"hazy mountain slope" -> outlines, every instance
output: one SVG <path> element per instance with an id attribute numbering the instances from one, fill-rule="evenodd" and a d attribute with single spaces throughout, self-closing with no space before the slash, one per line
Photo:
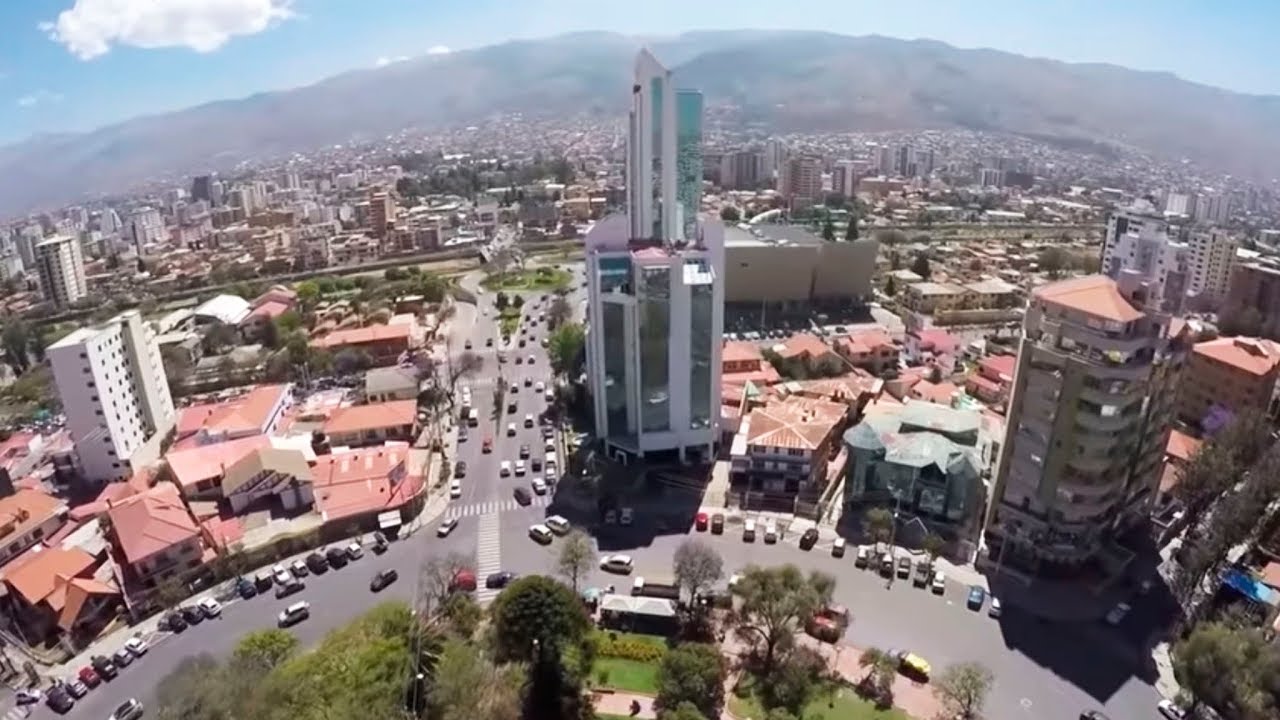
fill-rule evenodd
<path id="1" fill-rule="evenodd" d="M 1243 175 L 1272 177 L 1280 161 L 1280 98 L 1248 96 L 1187 82 L 1167 74 L 1139 72 L 1106 65 L 1074 65 L 986 50 L 960 50 L 941 43 L 788 31 L 714 31 L 643 41 L 679 73 L 681 85 L 702 89 L 711 102 L 731 100 L 782 129 L 855 130 L 961 127 L 1118 141 L 1168 156 L 1183 156 Z M 382 135 L 406 127 L 468 121 L 497 111 L 568 114 L 588 109 L 623 112 L 634 53 L 643 40 L 605 33 L 580 33 L 542 40 L 521 41 L 346 73 L 307 87 L 212 103 L 165 115 L 139 118 L 87 133 L 40 136 L 0 149 L 0 213 L 123 189 L 144 179 L 233 165 L 237 161 Z"/>

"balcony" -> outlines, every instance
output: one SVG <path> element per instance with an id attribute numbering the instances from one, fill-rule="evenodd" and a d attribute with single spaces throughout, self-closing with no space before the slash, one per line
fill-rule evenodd
<path id="1" fill-rule="evenodd" d="M 1069 467 L 1086 474 L 1103 473 L 1115 464 L 1115 460 L 1106 454 L 1080 453 L 1072 453 L 1069 457 L 1067 462 Z"/>
<path id="2" fill-rule="evenodd" d="M 1123 414 L 1118 413 L 1109 417 L 1099 414 L 1087 409 L 1078 407 L 1075 417 L 1076 426 L 1085 430 L 1100 433 L 1118 433 L 1141 421 L 1137 413 Z"/>

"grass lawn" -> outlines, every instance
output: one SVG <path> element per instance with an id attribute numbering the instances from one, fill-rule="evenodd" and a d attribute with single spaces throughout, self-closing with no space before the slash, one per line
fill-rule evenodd
<path id="1" fill-rule="evenodd" d="M 852 688 L 834 683 L 820 687 L 802 710 L 801 716 L 806 720 L 909 720 L 908 716 L 897 708 L 878 710 L 873 703 L 859 697 Z M 752 680 L 744 677 L 739 686 L 727 699 L 728 708 L 736 716 L 745 720 L 764 720 L 766 712 L 755 693 Z"/>
<path id="2" fill-rule="evenodd" d="M 539 291 L 548 292 L 567 289 L 572 281 L 572 276 L 568 271 L 557 268 L 542 267 L 520 271 L 510 271 L 503 275 L 491 275 L 482 282 L 482 286 L 488 291 Z"/>
<path id="3" fill-rule="evenodd" d="M 595 660 L 590 679 L 593 686 L 653 695 L 658 692 L 658 664 L 617 658 L 600 657 Z M 602 677 L 602 673 L 607 673 L 607 678 Z"/>

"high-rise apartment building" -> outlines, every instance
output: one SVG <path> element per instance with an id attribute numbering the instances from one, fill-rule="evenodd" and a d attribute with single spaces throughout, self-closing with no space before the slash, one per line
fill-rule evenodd
<path id="1" fill-rule="evenodd" d="M 1207 189 L 1197 196 L 1193 218 L 1197 223 L 1222 225 L 1230 221 L 1232 209 L 1231 196 Z"/>
<path id="2" fill-rule="evenodd" d="M 724 154 L 721 163 L 721 184 L 725 189 L 734 190 L 753 190 L 758 188 L 768 175 L 764 172 L 765 160 L 763 153 L 751 150 L 744 150 Z"/>
<path id="3" fill-rule="evenodd" d="M 1142 286 L 1147 306 L 1169 312 L 1181 312 L 1186 295 L 1191 292 L 1191 278 L 1193 251 L 1189 245 L 1174 241 L 1169 235 L 1164 217 L 1149 203 L 1141 201 L 1132 206 L 1114 211 L 1108 217 L 1102 250 L 1101 272 L 1114 280 L 1128 279 L 1125 284 L 1136 283 Z"/>
<path id="4" fill-rule="evenodd" d="M 387 235 L 389 226 L 395 221 L 395 201 L 393 196 L 388 192 L 383 191 L 372 194 L 368 205 L 369 211 L 369 224 L 371 228 L 371 235 L 381 239 Z"/>
<path id="5" fill-rule="evenodd" d="M 1271 409 L 1280 374 L 1280 344 L 1266 339 L 1243 337 L 1222 337 L 1195 344 L 1188 358 L 1178 386 L 1177 416 L 1186 422 L 1209 429 L 1218 414 L 1234 415 L 1250 410 L 1266 413 Z"/>
<path id="6" fill-rule="evenodd" d="M 1257 261 L 1235 265 L 1231 274 L 1227 295 L 1219 314 L 1220 324 L 1243 334 L 1256 335 L 1274 340 L 1280 340 L 1280 266 L 1264 261 Z"/>
<path id="7" fill-rule="evenodd" d="M 79 239 L 64 235 L 46 238 L 33 247 L 36 269 L 44 299 L 58 307 L 66 307 L 88 296 L 84 267 L 82 247 Z"/>
<path id="8" fill-rule="evenodd" d="M 610 215 L 594 225 L 586 238 L 589 328 L 586 351 L 596 433 L 612 456 L 626 458 L 661 455 L 682 461 L 711 458 L 719 435 L 720 341 L 723 328 L 723 225 L 717 220 L 687 225 L 679 187 L 690 178 L 682 175 L 679 147 L 692 159 L 693 128 L 698 128 L 700 144 L 700 104 L 678 99 L 686 93 L 674 93 L 671 74 L 645 49 L 637 58 L 628 144 L 626 216 Z"/>
<path id="9" fill-rule="evenodd" d="M 857 163 L 852 160 L 839 160 L 834 164 L 832 174 L 832 192 L 847 198 L 853 198 L 856 192 L 858 176 Z"/>
<path id="10" fill-rule="evenodd" d="M 96 483 L 127 479 L 138 469 L 153 463 L 159 458 L 163 442 L 175 427 L 175 412 L 155 335 L 137 310 L 126 312 L 99 326 L 80 328 L 50 346 L 47 353 L 85 480 Z"/>
<path id="11" fill-rule="evenodd" d="M 791 153 L 782 141 L 775 139 L 766 140 L 763 154 L 764 158 L 764 174 L 767 179 L 778 179 L 782 173 L 783 165 Z"/>
<path id="12" fill-rule="evenodd" d="M 1203 309 L 1219 307 L 1226 296 L 1232 268 L 1234 264 L 1239 242 L 1224 231 L 1214 228 L 1194 229 L 1190 235 L 1188 245 L 1190 249 L 1189 268 L 1190 281 L 1187 290 L 1198 299 L 1197 306 Z"/>
<path id="13" fill-rule="evenodd" d="M 892 148 L 888 146 L 881 145 L 875 147 L 874 159 L 877 172 L 884 176 L 889 176 L 893 174 L 895 170 L 894 163 L 894 152 Z"/>
<path id="14" fill-rule="evenodd" d="M 1120 572 L 1129 554 L 1113 547 L 1115 538 L 1147 518 L 1159 481 L 1181 355 L 1178 340 L 1170 338 L 1170 315 L 1144 310 L 1141 290 L 1099 275 L 1051 283 L 1035 290 L 1027 309 L 1008 415 L 1008 432 L 989 506 L 987 528 L 988 557 L 1001 565 L 1033 573 L 1070 574 L 1095 561 L 1109 572 Z"/>
<path id="15" fill-rule="evenodd" d="M 203 200 L 207 202 L 212 202 L 212 186 L 213 178 L 209 175 L 202 175 L 193 177 L 191 192 L 191 196 L 193 200 Z"/>
<path id="16" fill-rule="evenodd" d="M 821 203 L 824 199 L 823 182 L 823 163 L 821 158 L 814 156 L 796 156 L 788 159 L 784 164 L 779 183 L 780 192 L 793 210 L 805 208 Z"/>

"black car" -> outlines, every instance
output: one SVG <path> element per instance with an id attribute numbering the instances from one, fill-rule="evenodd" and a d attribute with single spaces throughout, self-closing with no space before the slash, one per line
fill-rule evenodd
<path id="1" fill-rule="evenodd" d="M 330 566 L 335 569 L 344 567 L 350 559 L 344 549 L 336 547 L 331 547 L 326 550 L 325 556 Z"/>
<path id="2" fill-rule="evenodd" d="M 816 528 L 808 528 L 802 535 L 799 542 L 799 547 L 803 550 L 808 550 L 812 549 L 819 539 L 819 533 Z"/>
<path id="3" fill-rule="evenodd" d="M 299 592 L 305 589 L 305 583 L 298 580 L 294 580 L 287 583 L 277 586 L 275 593 L 277 598 L 283 598 Z"/>
<path id="4" fill-rule="evenodd" d="M 501 571 L 487 576 L 485 583 L 485 587 L 491 589 L 500 589 L 505 587 L 518 576 L 514 573 L 509 571 Z"/>
<path id="5" fill-rule="evenodd" d="M 469 350 L 473 349 L 472 348 L 472 341 L 468 339 L 468 340 L 465 341 L 464 345 L 464 349 Z"/>
<path id="6" fill-rule="evenodd" d="M 132 663 L 135 656 L 126 649 L 122 648 L 112 655 L 112 660 L 118 668 L 122 668 L 126 667 Z"/>
<path id="7" fill-rule="evenodd" d="M 324 555 L 318 552 L 311 552 L 304 561 L 313 574 L 322 574 L 327 571 L 329 567 Z"/>
<path id="8" fill-rule="evenodd" d="M 455 466 L 454 477 L 457 478 L 461 478 L 465 477 L 467 469 L 466 461 L 458 461 Z"/>
<path id="9" fill-rule="evenodd" d="M 54 686 L 47 691 L 46 696 L 46 702 L 51 709 L 59 713 L 67 713 L 74 705 L 74 700 L 68 692 L 61 686 Z"/>
<path id="10" fill-rule="evenodd" d="M 493 345 L 493 338 L 486 338 L 486 342 L 485 343 L 486 347 L 492 347 Z"/>
<path id="11" fill-rule="evenodd" d="M 370 590 L 375 593 L 383 590 L 398 579 L 398 572 L 393 569 L 379 570 L 374 576 L 370 584 Z"/>
<path id="12" fill-rule="evenodd" d="M 717 513 L 712 515 L 711 520 L 710 529 L 713 534 L 723 534 L 724 528 L 724 514 Z"/>
<path id="13" fill-rule="evenodd" d="M 530 454 L 530 448 L 527 443 L 521 445 L 519 449 L 519 458 L 523 459 L 527 459 Z"/>
<path id="14" fill-rule="evenodd" d="M 523 348 L 526 346 L 526 342 L 523 338 L 518 341 L 518 346 L 519 348 Z"/>
<path id="15" fill-rule="evenodd" d="M 457 438 L 458 442 L 464 442 L 468 440 L 469 434 L 465 425 L 458 426 Z"/>
<path id="16" fill-rule="evenodd" d="M 540 472 L 542 469 L 542 465 L 543 463 L 541 458 L 536 457 L 531 460 L 531 470 L 534 472 Z"/>
<path id="17" fill-rule="evenodd" d="M 186 606 L 179 609 L 184 619 L 190 625 L 196 625 L 202 622 L 205 618 L 205 614 L 198 607 L 190 606 Z"/>
<path id="18" fill-rule="evenodd" d="M 117 676 L 118 670 L 111 660 L 102 656 L 93 656 L 90 663 L 97 674 L 104 680 L 111 680 Z"/>
<path id="19" fill-rule="evenodd" d="M 258 591 L 254 583 L 244 578 L 237 579 L 236 588 L 237 592 L 242 599 L 249 599 L 256 596 Z"/>
<path id="20" fill-rule="evenodd" d="M 184 619 L 180 612 L 175 611 L 168 615 L 165 621 L 165 625 L 170 632 L 178 633 L 183 631 L 187 628 L 188 624 Z"/>
<path id="21" fill-rule="evenodd" d="M 513 494 L 516 501 L 521 505 L 528 506 L 532 501 L 530 493 L 524 487 L 516 487 Z"/>

